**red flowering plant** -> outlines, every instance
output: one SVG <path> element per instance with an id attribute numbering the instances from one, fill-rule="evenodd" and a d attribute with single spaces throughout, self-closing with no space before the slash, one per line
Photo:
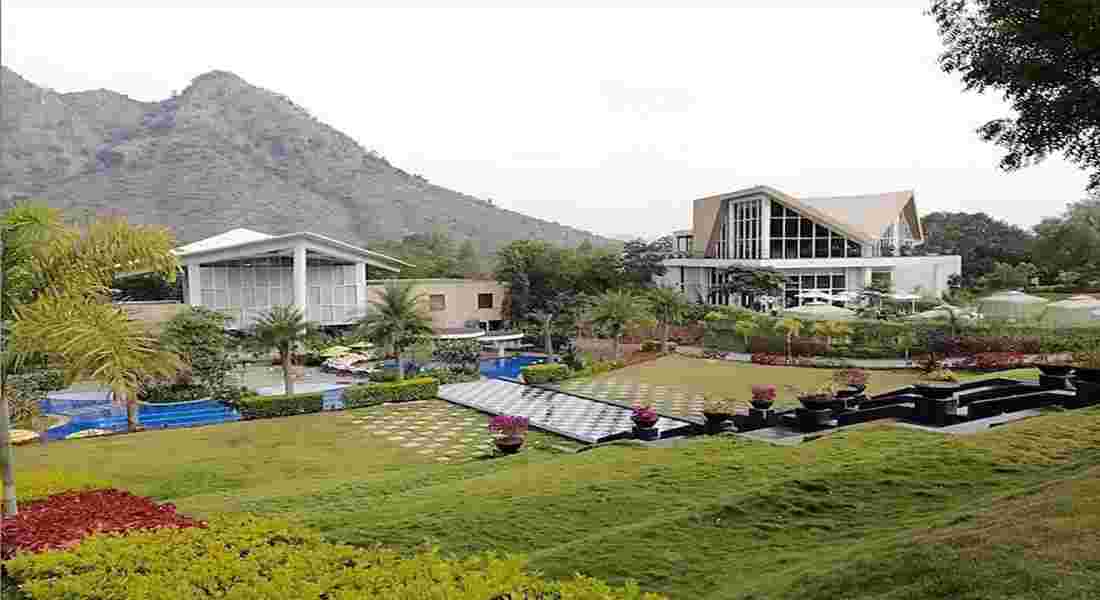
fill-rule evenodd
<path id="1" fill-rule="evenodd" d="M 528 432 L 529 426 L 529 418 L 521 416 L 501 415 L 492 418 L 489 423 L 488 428 L 490 432 L 496 434 L 498 439 L 507 440 L 523 440 Z"/>
<path id="2" fill-rule="evenodd" d="M 0 524 L 0 536 L 3 540 L 0 558 L 9 559 L 18 552 L 38 552 L 51 549 L 72 547 L 88 536 L 98 533 L 118 533 L 136 529 L 203 527 L 204 523 L 176 513 L 175 506 L 169 503 L 158 504 L 149 498 L 114 489 L 64 492 L 21 507 L 17 515 L 4 518 Z"/>
<path id="3" fill-rule="evenodd" d="M 865 388 L 869 380 L 869 376 L 866 370 L 855 368 L 847 368 L 835 372 L 832 379 L 835 383 L 861 389 Z"/>
<path id="4" fill-rule="evenodd" d="M 757 384 L 751 386 L 751 391 L 752 397 L 751 404 L 755 409 L 765 410 L 771 407 L 775 400 L 777 395 L 777 389 L 775 385 L 767 384 Z"/>
<path id="5" fill-rule="evenodd" d="M 651 406 L 634 406 L 633 409 L 632 419 L 639 428 L 649 428 L 654 426 L 660 417 Z"/>

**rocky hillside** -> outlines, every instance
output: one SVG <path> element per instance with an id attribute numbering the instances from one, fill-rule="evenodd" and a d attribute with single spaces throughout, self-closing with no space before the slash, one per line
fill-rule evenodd
<path id="1" fill-rule="evenodd" d="M 608 241 L 587 232 L 497 208 L 486 201 L 428 183 L 424 178 L 404 172 L 339 131 L 320 122 L 286 97 L 251 85 L 232 73 L 217 71 L 198 76 L 181 94 L 158 103 L 140 102 L 108 89 L 60 94 L 27 81 L 7 67 L 2 67 L 3 108 L 0 123 L 0 199 L 6 201 L 37 197 L 66 210 L 118 211 L 136 222 L 168 224 L 185 243 L 239 226 L 275 234 L 306 230 L 369 246 L 371 240 L 398 239 L 409 233 L 443 230 L 459 241 L 472 238 L 485 254 L 512 240 L 536 238 L 572 247 L 587 239 L 599 245 Z"/>

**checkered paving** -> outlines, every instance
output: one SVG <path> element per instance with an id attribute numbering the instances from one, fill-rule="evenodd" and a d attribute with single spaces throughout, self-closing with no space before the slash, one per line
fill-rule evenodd
<path id="1" fill-rule="evenodd" d="M 443 463 L 460 462 L 491 455 L 493 451 L 492 435 L 487 430 L 488 417 L 475 411 L 437 400 L 388 404 L 355 411 L 349 414 L 352 423 L 365 433 L 379 436 L 427 460 Z"/>
<path id="2" fill-rule="evenodd" d="M 581 380 L 567 381 L 553 387 L 567 393 L 625 406 L 648 405 L 662 415 L 667 415 L 698 424 L 706 423 L 703 414 L 705 400 L 704 396 L 682 387 L 651 385 L 631 379 L 606 378 L 598 380 Z"/>
<path id="3" fill-rule="evenodd" d="M 553 390 L 527 386 L 500 380 L 484 380 L 476 382 L 441 386 L 438 396 L 444 400 L 494 414 L 503 414 L 527 417 L 533 426 L 588 443 L 598 443 L 630 436 L 633 428 L 630 408 L 579 397 Z M 662 417 L 656 425 L 662 437 L 688 432 L 692 426 L 686 421 Z"/>

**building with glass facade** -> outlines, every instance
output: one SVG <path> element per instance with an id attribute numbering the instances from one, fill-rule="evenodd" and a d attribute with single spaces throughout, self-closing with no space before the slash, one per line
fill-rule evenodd
<path id="1" fill-rule="evenodd" d="M 752 305 L 753 297 L 725 286 L 729 266 L 772 267 L 785 275 L 784 304 L 789 307 L 803 303 L 812 292 L 834 295 L 863 290 L 874 282 L 888 283 L 895 292 L 938 297 L 948 290 L 948 278 L 961 272 L 961 256 L 911 256 L 912 250 L 925 242 L 912 191 L 856 196 L 817 198 L 797 198 L 766 186 L 760 186 L 693 201 L 693 228 L 675 232 L 678 256 L 664 262 L 668 272 L 657 281 L 661 285 L 677 287 L 696 300 L 714 304 Z"/>

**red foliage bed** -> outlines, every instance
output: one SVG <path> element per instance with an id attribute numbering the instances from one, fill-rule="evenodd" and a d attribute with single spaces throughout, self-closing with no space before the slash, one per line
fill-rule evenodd
<path id="1" fill-rule="evenodd" d="M 0 558 L 7 559 L 22 551 L 37 552 L 50 549 L 71 547 L 92 534 L 164 527 L 184 528 L 204 525 L 204 523 L 176 513 L 175 505 L 167 503 L 158 505 L 151 499 L 115 489 L 66 492 L 21 507 L 17 516 L 4 518 L 0 528 Z"/>

